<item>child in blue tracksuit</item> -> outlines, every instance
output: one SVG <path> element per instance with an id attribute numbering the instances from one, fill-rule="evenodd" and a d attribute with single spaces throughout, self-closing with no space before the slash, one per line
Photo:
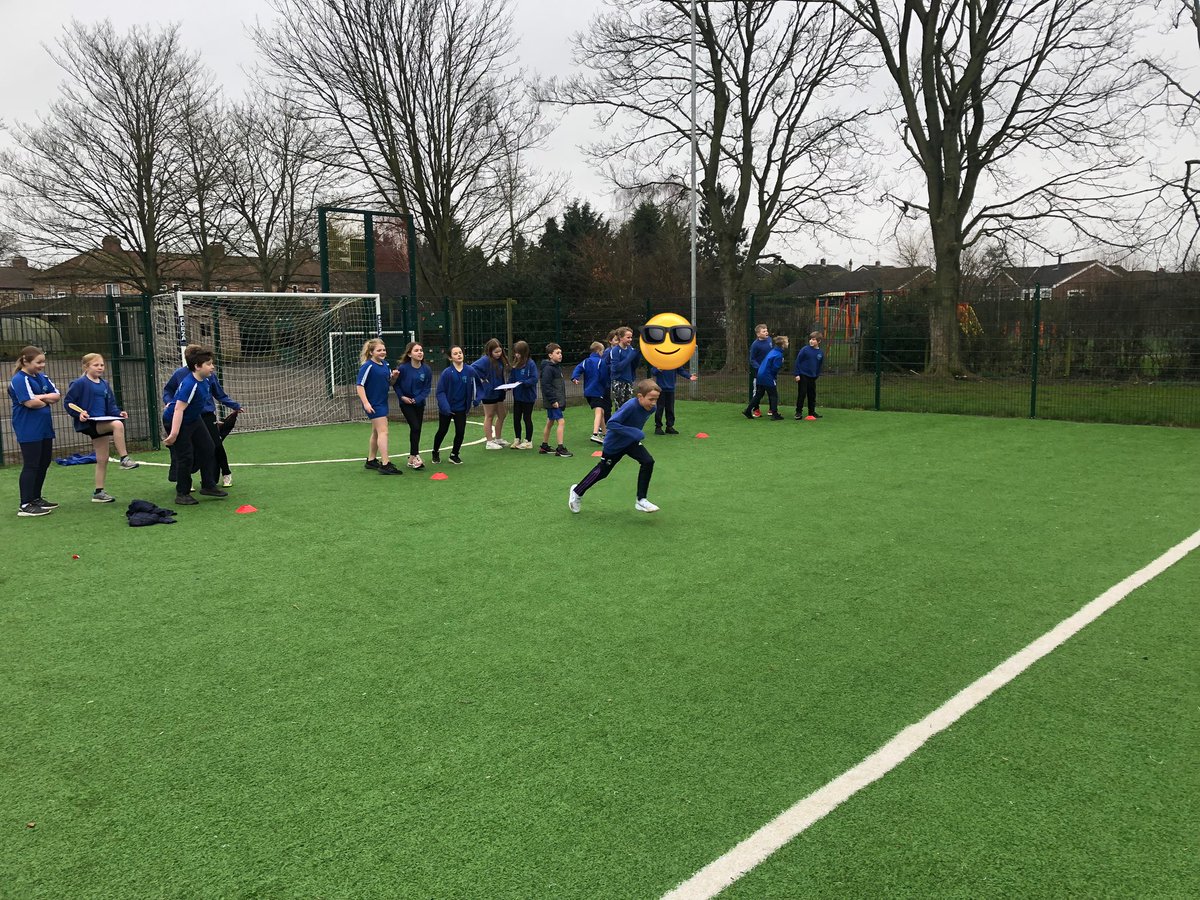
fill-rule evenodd
<path id="1" fill-rule="evenodd" d="M 48 514 L 59 505 L 40 496 L 52 460 L 54 431 L 50 406 L 61 399 L 61 394 L 45 373 L 46 357 L 40 347 L 26 346 L 19 352 L 14 373 L 8 389 L 12 405 L 12 426 L 22 454 L 23 466 L 19 479 L 20 501 L 17 515 L 21 517 L 38 517 Z"/>
<path id="2" fill-rule="evenodd" d="M 604 352 L 610 379 L 612 404 L 618 408 L 634 396 L 635 370 L 640 357 L 639 351 L 632 347 L 633 331 L 625 325 L 616 330 L 617 343 Z"/>
<path id="3" fill-rule="evenodd" d="M 681 371 L 677 369 L 662 370 L 651 366 L 651 377 L 658 385 L 660 389 L 660 394 L 654 414 L 655 428 L 655 435 L 676 435 L 680 433 L 674 428 L 675 416 L 676 380 Z M 685 371 L 682 376 L 689 381 L 696 381 L 698 376 Z M 666 426 L 665 431 L 663 425 L 665 416 Z"/>
<path id="4" fill-rule="evenodd" d="M 439 376 L 436 393 L 439 410 L 439 426 L 435 435 L 432 457 L 434 463 L 441 463 L 440 446 L 452 423 L 456 427 L 449 461 L 458 466 L 463 462 L 460 455 L 464 432 L 467 412 L 475 403 L 475 392 L 476 374 L 471 368 L 464 365 L 463 349 L 458 345 L 450 347 L 449 356 L 450 364 Z"/>
<path id="5" fill-rule="evenodd" d="M 770 418 L 776 422 L 783 419 L 778 410 L 777 374 L 782 367 L 783 353 L 788 347 L 788 337 L 780 335 L 773 339 L 773 348 L 767 355 L 760 366 L 756 376 L 757 384 L 754 397 L 751 402 L 743 411 L 743 415 L 748 418 L 753 418 L 753 412 L 765 393 L 769 397 Z"/>
<path id="6" fill-rule="evenodd" d="M 755 326 L 755 339 L 750 346 L 749 355 L 750 387 L 750 397 L 754 398 L 757 386 L 757 372 L 763 361 L 774 345 L 769 337 L 769 330 L 766 324 L 761 323 Z M 754 417 L 761 417 L 761 412 L 757 404 L 752 400 L 753 408 L 752 412 Z"/>
<path id="7" fill-rule="evenodd" d="M 420 441 L 427 399 L 433 388 L 433 377 L 431 368 L 424 362 L 424 348 L 419 342 L 411 341 L 406 347 L 398 365 L 398 376 L 393 387 L 410 433 L 410 450 L 407 466 L 415 470 L 423 469 L 424 465 L 419 454 Z"/>
<path id="8" fill-rule="evenodd" d="M 112 388 L 103 377 L 106 368 L 104 357 L 98 353 L 88 353 L 82 357 L 83 374 L 71 383 L 64 399 L 64 408 L 74 421 L 75 430 L 91 438 L 97 461 L 92 502 L 109 503 L 115 499 L 104 490 L 111 443 L 116 445 L 122 469 L 136 469 L 139 464 L 130 459 L 127 453 L 124 424 L 127 414 L 118 407 Z M 93 421 L 98 417 L 105 421 Z"/>
<path id="9" fill-rule="evenodd" d="M 201 413 L 201 417 L 211 436 L 214 446 L 214 457 L 218 468 L 223 475 L 223 485 L 227 487 L 232 485 L 232 473 L 223 443 L 224 439 L 232 430 L 236 421 L 236 417 L 244 408 L 226 394 L 215 373 L 208 378 L 210 394 Z M 162 398 L 164 405 L 172 402 L 179 387 L 189 371 L 185 365 L 175 370 L 164 386 Z M 232 411 L 233 415 L 227 417 L 226 421 L 218 425 L 216 414 L 218 402 Z M 199 345 L 188 345 L 184 352 L 192 351 L 200 349 Z"/>
<path id="10" fill-rule="evenodd" d="M 213 353 L 205 348 L 187 347 L 185 353 L 185 360 L 189 369 L 174 397 L 170 425 L 163 445 L 171 448 L 171 468 L 176 486 L 175 505 L 195 505 L 199 502 L 192 496 L 192 472 L 198 467 L 201 474 L 200 494 L 220 498 L 228 497 L 227 493 L 217 487 L 217 469 L 215 462 L 213 439 L 202 418 L 202 410 L 211 399 L 208 378 L 214 373 Z"/>
<path id="11" fill-rule="evenodd" d="M 597 340 L 590 345 L 590 356 L 576 366 L 571 376 L 573 384 L 579 384 L 582 379 L 584 397 L 593 411 L 594 418 L 591 442 L 603 443 L 604 427 L 609 411 L 610 378 L 604 345 Z"/>
<path id="12" fill-rule="evenodd" d="M 540 375 L 537 364 L 531 359 L 529 344 L 524 341 L 516 341 L 513 346 L 513 355 L 510 381 L 519 384 L 513 391 L 513 414 L 515 439 L 511 449 L 528 450 L 533 449 L 533 411 L 536 405 Z M 523 428 L 525 437 L 521 438 Z"/>
<path id="13" fill-rule="evenodd" d="M 810 333 L 808 343 L 799 350 L 794 363 L 793 374 L 798 385 L 795 416 L 797 420 L 803 419 L 802 412 L 803 401 L 807 399 L 808 414 L 810 419 L 822 418 L 816 411 L 816 382 L 819 377 L 824 357 L 820 345 L 823 335 L 817 331 Z"/>
<path id="14" fill-rule="evenodd" d="M 569 489 L 569 510 L 579 513 L 583 495 L 599 481 L 607 477 L 622 457 L 629 456 L 640 463 L 635 509 L 644 512 L 656 512 L 659 508 L 646 498 L 655 460 L 642 445 L 645 423 L 654 411 L 660 392 L 657 382 L 645 378 L 636 385 L 634 398 L 626 402 L 609 420 L 600 461 L 580 482 Z"/>

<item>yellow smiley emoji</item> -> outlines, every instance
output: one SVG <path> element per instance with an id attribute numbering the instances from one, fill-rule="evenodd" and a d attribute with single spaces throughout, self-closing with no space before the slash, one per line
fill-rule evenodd
<path id="1" fill-rule="evenodd" d="M 696 339 L 695 328 L 682 316 L 670 313 L 656 315 L 640 328 L 639 347 L 642 355 L 651 365 L 660 370 L 674 370 L 686 365 L 692 357 L 696 347 Z"/>

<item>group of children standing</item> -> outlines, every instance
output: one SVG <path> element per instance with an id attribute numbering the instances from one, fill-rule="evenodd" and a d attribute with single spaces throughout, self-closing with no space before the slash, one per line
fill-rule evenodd
<path id="1" fill-rule="evenodd" d="M 105 379 L 105 360 L 100 354 L 90 353 L 82 358 L 82 374 L 69 385 L 65 398 L 46 374 L 46 354 L 37 346 L 25 346 L 19 353 L 8 391 L 12 404 L 12 424 L 22 455 L 23 465 L 19 480 L 20 501 L 17 515 L 21 517 L 39 517 L 49 514 L 60 506 L 41 495 L 52 458 L 55 433 L 52 418 L 52 405 L 61 401 L 73 421 L 75 430 L 90 437 L 96 457 L 95 485 L 90 500 L 97 503 L 111 503 L 115 499 L 104 490 L 111 443 L 116 445 L 121 469 L 135 469 L 139 465 L 128 456 L 123 426 L 128 414 L 118 408 L 111 388 Z"/>
<path id="2" fill-rule="evenodd" d="M 790 347 L 787 335 L 770 336 L 767 324 L 758 324 L 755 330 L 756 339 L 751 345 L 749 356 L 751 376 L 751 401 L 743 411 L 744 416 L 751 419 L 761 417 L 760 403 L 765 395 L 768 399 L 770 419 L 776 421 L 784 420 L 784 416 L 779 413 L 777 378 L 783 364 L 784 352 Z M 824 353 L 820 347 L 823 336 L 820 331 L 812 331 L 807 342 L 797 353 L 792 372 L 798 387 L 794 419 L 816 420 L 822 417 L 816 412 L 816 385 L 824 360 Z M 803 414 L 805 401 L 808 409 L 807 418 Z"/>

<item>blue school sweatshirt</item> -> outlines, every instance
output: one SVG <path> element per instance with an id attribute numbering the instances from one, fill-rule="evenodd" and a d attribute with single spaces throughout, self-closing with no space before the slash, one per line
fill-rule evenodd
<path id="1" fill-rule="evenodd" d="M 230 398 L 224 391 L 215 373 L 207 379 L 209 384 L 210 394 L 206 407 L 201 411 L 215 414 L 217 401 L 232 410 L 241 410 L 241 405 Z M 163 387 L 163 404 L 171 403 L 185 376 L 191 371 L 185 366 L 176 369 Z"/>
<path id="2" fill-rule="evenodd" d="M 762 339 L 757 339 L 752 342 L 749 353 L 749 360 L 751 371 L 756 373 L 759 367 L 774 346 L 770 337 Z"/>
<path id="3" fill-rule="evenodd" d="M 519 382 L 520 386 L 513 389 L 513 400 L 524 403 L 535 403 L 537 399 L 539 376 L 538 366 L 531 358 L 522 366 L 511 370 L 510 381 Z"/>
<path id="4" fill-rule="evenodd" d="M 211 387 L 206 379 L 197 379 L 193 373 L 189 371 L 182 381 L 173 398 L 176 401 L 181 401 L 187 404 L 183 416 L 182 422 L 191 422 L 200 418 L 207 404 L 211 403 Z"/>
<path id="5" fill-rule="evenodd" d="M 605 353 L 612 382 L 621 382 L 632 383 L 635 379 L 635 369 L 640 357 L 640 352 L 631 345 L 623 350 L 619 347 L 610 347 Z"/>
<path id="6" fill-rule="evenodd" d="M 768 386 L 775 386 L 777 373 L 781 369 L 783 361 L 783 351 L 776 346 L 768 354 L 763 361 L 758 370 L 756 378 L 759 385 Z"/>
<path id="7" fill-rule="evenodd" d="M 394 390 L 397 398 L 410 397 L 413 401 L 414 405 L 421 406 L 425 404 L 433 388 L 433 376 L 431 368 L 425 362 L 415 368 L 409 363 L 403 363 L 399 368 L 400 373 L 394 385 Z"/>
<path id="8" fill-rule="evenodd" d="M 476 374 L 472 368 L 464 365 L 460 373 L 453 365 L 449 365 L 440 375 L 437 386 L 436 395 L 440 414 L 448 416 L 457 412 L 465 412 L 470 409 L 475 398 L 475 388 Z"/>
<path id="9" fill-rule="evenodd" d="M 604 355 L 593 352 L 590 356 L 578 364 L 573 371 L 571 377 L 572 381 L 583 380 L 583 393 L 585 397 L 592 397 L 599 398 L 603 397 L 609 388 L 610 380 L 608 362 Z"/>
<path id="10" fill-rule="evenodd" d="M 88 427 L 88 423 L 80 421 L 80 414 L 71 408 L 72 404 L 86 410 L 90 417 L 99 416 L 120 416 L 120 410 L 116 403 L 115 396 L 109 384 L 104 378 L 95 383 L 84 374 L 71 383 L 63 400 L 64 409 L 73 420 L 75 431 L 81 431 Z"/>
<path id="11" fill-rule="evenodd" d="M 505 382 L 503 363 L 485 354 L 468 367 L 476 376 L 479 383 L 479 392 L 481 401 L 486 403 L 499 402 L 503 400 L 504 392 L 499 392 L 494 389 Z"/>
<path id="12" fill-rule="evenodd" d="M 609 419 L 602 449 L 605 455 L 615 455 L 644 440 L 645 436 L 643 428 L 647 420 L 654 414 L 654 405 L 648 410 L 642 408 L 636 396 L 624 403 L 614 415 Z"/>
<path id="13" fill-rule="evenodd" d="M 825 353 L 819 347 L 815 348 L 806 343 L 799 351 L 796 357 L 793 368 L 793 375 L 815 378 L 819 377 Z"/>
<path id="14" fill-rule="evenodd" d="M 661 370 L 652 366 L 650 371 L 652 380 L 653 378 L 659 386 L 661 392 L 676 392 L 676 380 L 681 371 L 685 379 L 690 379 L 690 372 L 678 369 Z"/>

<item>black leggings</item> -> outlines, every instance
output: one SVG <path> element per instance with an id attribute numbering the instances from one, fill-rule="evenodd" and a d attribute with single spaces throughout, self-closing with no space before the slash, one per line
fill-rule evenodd
<path id="1" fill-rule="evenodd" d="M 410 448 L 409 456 L 418 456 L 425 409 L 425 404 L 408 404 L 400 401 L 400 409 L 409 428 Z"/>
<path id="2" fill-rule="evenodd" d="M 646 498 L 655 460 L 642 444 L 635 444 L 615 455 L 604 454 L 597 464 L 574 489 L 576 494 L 581 496 L 599 481 L 607 477 L 615 466 L 623 457 L 627 456 L 639 462 L 640 466 L 637 487 L 637 499 L 641 500 Z"/>
<path id="3" fill-rule="evenodd" d="M 450 415 L 446 415 L 439 412 L 439 426 L 434 439 L 433 449 L 435 453 L 439 452 L 441 444 L 449 429 L 451 422 L 454 422 L 455 430 L 452 447 L 452 455 L 459 455 L 463 441 L 467 413 L 465 410 L 460 412 L 454 412 Z"/>
<path id="4" fill-rule="evenodd" d="M 666 427 L 673 427 L 675 423 L 675 399 L 676 395 L 675 391 L 661 391 L 656 407 L 654 417 L 656 428 L 662 426 L 665 415 Z"/>
<path id="5" fill-rule="evenodd" d="M 522 423 L 523 421 L 526 434 L 526 439 L 532 441 L 533 433 L 532 415 L 535 405 L 535 401 L 526 402 L 513 399 L 513 416 L 515 437 L 518 441 L 522 439 Z"/>
<path id="6" fill-rule="evenodd" d="M 815 415 L 816 403 L 816 378 L 800 374 L 799 379 L 796 403 L 796 415 L 800 414 L 806 399 L 809 415 Z"/>
<path id="7" fill-rule="evenodd" d="M 40 498 L 46 476 L 52 461 L 53 438 L 46 438 L 39 441 L 19 443 L 23 460 L 23 467 L 19 478 L 20 500 L 21 506 Z"/>

